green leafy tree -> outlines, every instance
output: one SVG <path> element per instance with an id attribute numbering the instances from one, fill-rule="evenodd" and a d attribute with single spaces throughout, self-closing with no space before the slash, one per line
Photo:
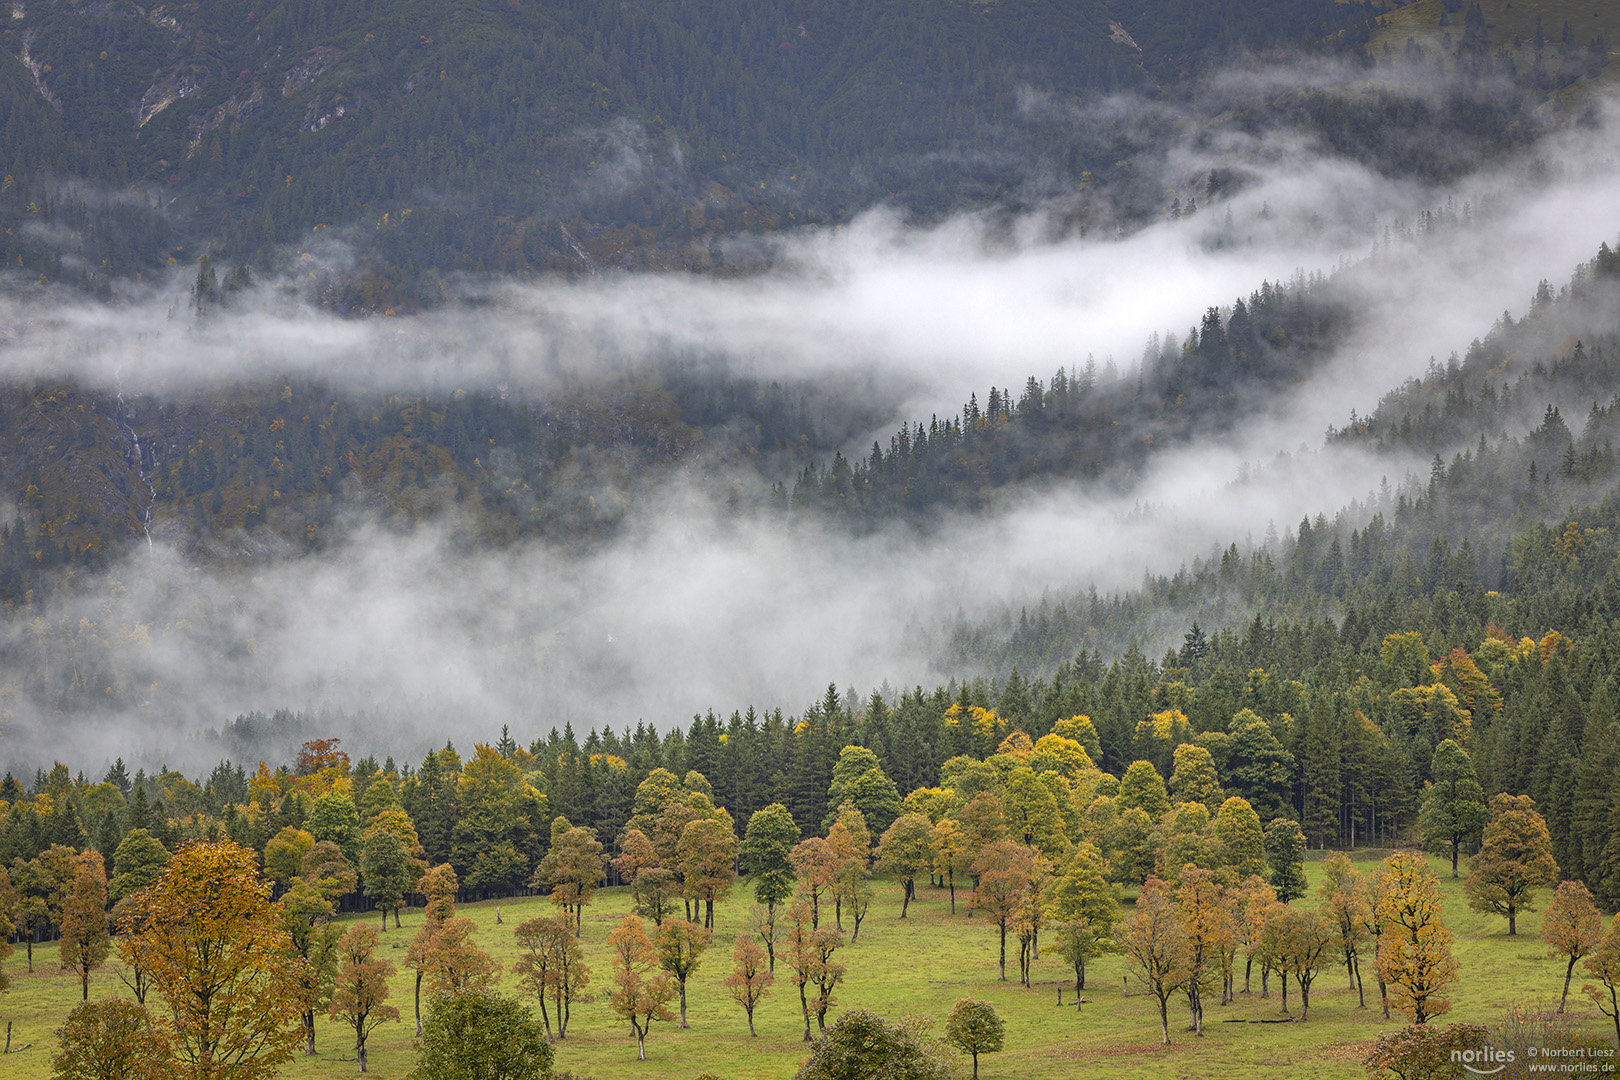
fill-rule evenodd
<path id="1" fill-rule="evenodd" d="M 550 888 L 553 902 L 575 915 L 576 937 L 582 932 L 582 909 L 590 900 L 601 881 L 607 861 L 593 828 L 570 826 L 566 818 L 560 817 L 553 822 L 553 846 L 536 870 L 531 886 Z"/>
<path id="2" fill-rule="evenodd" d="M 1435 748 L 1431 764 L 1432 780 L 1424 795 L 1419 821 L 1425 844 L 1432 849 L 1450 853 L 1453 879 L 1458 877 L 1459 856 L 1465 844 L 1479 835 L 1489 816 L 1484 794 L 1469 755 L 1454 740 L 1446 739 Z"/>
<path id="3" fill-rule="evenodd" d="M 963 1053 L 972 1056 L 974 1080 L 978 1077 L 978 1055 L 1002 1051 L 1005 1045 L 1005 1025 L 991 1003 L 969 998 L 959 998 L 946 1019 L 945 1039 Z"/>
<path id="4" fill-rule="evenodd" d="M 1227 744 L 1224 771 L 1231 789 L 1248 800 L 1259 815 L 1273 817 L 1283 813 L 1296 765 L 1293 755 L 1286 750 L 1265 720 L 1247 708 L 1233 716 L 1228 726 L 1229 740 Z"/>
<path id="5" fill-rule="evenodd" d="M 825 1037 L 815 1043 L 810 1055 L 795 1074 L 795 1080 L 947 1080 L 955 1074 L 952 1066 L 938 1051 L 937 1042 L 925 1036 L 926 1024 L 907 1019 L 895 1024 L 867 1010 L 850 1010 L 829 1027 Z"/>
<path id="6" fill-rule="evenodd" d="M 337 965 L 337 942 L 341 931 L 330 921 L 336 909 L 333 901 L 318 889 L 296 877 L 292 885 L 275 904 L 282 927 L 287 934 L 291 953 L 303 960 L 304 998 L 302 1015 L 306 1056 L 315 1054 L 315 1015 L 329 999 Z"/>
<path id="7" fill-rule="evenodd" d="M 52 1058 L 53 1080 L 146 1080 L 163 1076 L 173 1050 L 141 1004 L 122 999 L 104 999 L 93 1002 L 84 1002 L 75 1007 L 55 1033 L 57 1049 Z"/>
<path id="8" fill-rule="evenodd" d="M 1551 837 L 1545 819 L 1534 809 L 1535 803 L 1528 795 L 1514 796 L 1499 792 L 1490 801 L 1490 818 L 1483 831 L 1481 849 L 1470 859 L 1470 873 L 1463 886 L 1473 910 L 1507 917 L 1509 936 L 1516 934 L 1516 916 L 1521 911 L 1534 910 L 1535 891 L 1558 881 L 1558 867 L 1553 857 Z"/>
<path id="9" fill-rule="evenodd" d="M 303 825 L 317 844 L 325 840 L 336 844 L 350 865 L 358 864 L 361 854 L 362 836 L 359 824 L 359 812 L 349 793 L 334 790 L 316 799 Z"/>
<path id="10" fill-rule="evenodd" d="M 1259 816 L 1248 801 L 1238 796 L 1232 796 L 1224 801 L 1211 823 L 1210 830 L 1219 864 L 1228 869 L 1233 881 L 1240 881 L 1254 875 L 1261 875 L 1267 870 L 1265 836 Z"/>
<path id="11" fill-rule="evenodd" d="M 792 895 L 796 878 L 790 856 L 794 846 L 800 842 L 801 832 L 787 808 L 782 803 L 773 803 L 751 814 L 739 852 L 743 873 L 753 879 L 756 901 L 773 910 Z"/>
<path id="12" fill-rule="evenodd" d="M 369 832 L 363 843 L 360 867 L 366 895 L 371 898 L 381 915 L 383 931 L 386 931 L 389 910 L 393 910 L 397 924 L 399 907 L 403 906 L 405 895 L 413 884 L 412 861 L 409 853 L 399 836 L 389 831 L 375 829 Z"/>
<path id="13" fill-rule="evenodd" d="M 154 882 L 161 876 L 170 856 L 168 850 L 143 828 L 130 830 L 119 844 L 113 856 L 113 875 L 109 885 L 110 898 L 116 902 Z"/>
<path id="14" fill-rule="evenodd" d="M 1162 777 L 1151 762 L 1139 760 L 1132 763 L 1121 778 L 1117 806 L 1121 812 L 1134 809 L 1142 810 L 1151 821 L 1157 821 L 1170 810 L 1170 800 Z"/>
<path id="15" fill-rule="evenodd" d="M 843 803 L 850 802 L 862 813 L 870 829 L 880 834 L 903 812 L 900 795 L 894 782 L 882 768 L 875 754 L 864 746 L 845 746 L 833 770 L 827 801 L 828 811 L 822 823 L 824 829 L 831 827 Z"/>
<path id="16" fill-rule="evenodd" d="M 1286 904 L 1293 899 L 1305 896 L 1307 885 L 1304 869 L 1306 841 L 1298 823 L 1288 818 L 1276 818 L 1266 827 L 1265 844 L 1270 873 L 1270 881 L 1279 901 Z"/>
<path id="17" fill-rule="evenodd" d="M 527 1008 L 486 988 L 472 988 L 453 993 L 435 993 L 418 1047 L 418 1065 L 410 1074 L 411 1080 L 546 1080 L 550 1077 L 554 1052 L 542 1027 Z"/>
<path id="18" fill-rule="evenodd" d="M 1105 863 L 1098 849 L 1081 840 L 1069 855 L 1044 896 L 1050 918 L 1057 924 L 1060 948 L 1075 970 L 1077 994 L 1085 988 L 1086 963 L 1106 949 L 1122 916 L 1117 886 L 1107 880 Z"/>
<path id="19" fill-rule="evenodd" d="M 910 900 L 915 896 L 915 877 L 931 872 L 936 855 L 933 826 L 927 817 L 917 813 L 904 813 L 881 836 L 878 848 L 878 868 L 881 872 L 893 874 L 899 879 L 903 889 L 902 919 L 906 918 Z"/>
<path id="20" fill-rule="evenodd" d="M 690 1028 L 687 1019 L 687 988 L 690 979 L 700 965 L 703 954 L 712 938 L 711 932 L 705 928 L 684 920 L 671 920 L 658 927 L 654 937 L 654 947 L 659 967 L 674 979 L 679 995 L 679 1028 Z"/>
<path id="21" fill-rule="evenodd" d="M 1216 813 L 1224 798 L 1223 792 L 1213 755 L 1205 747 L 1184 743 L 1175 748 L 1173 756 L 1173 769 L 1169 784 L 1170 796 L 1177 802 L 1194 802 L 1203 804 L 1212 814 Z"/>

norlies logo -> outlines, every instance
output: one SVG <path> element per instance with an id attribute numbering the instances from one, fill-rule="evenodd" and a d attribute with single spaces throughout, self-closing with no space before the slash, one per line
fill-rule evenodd
<path id="1" fill-rule="evenodd" d="M 1490 1075 L 1502 1072 L 1510 1064 L 1516 1060 L 1516 1052 L 1512 1050 L 1501 1050 L 1493 1046 L 1487 1045 L 1480 1049 L 1452 1050 L 1450 1056 L 1453 1063 L 1460 1064 L 1469 1072 L 1479 1075 Z"/>

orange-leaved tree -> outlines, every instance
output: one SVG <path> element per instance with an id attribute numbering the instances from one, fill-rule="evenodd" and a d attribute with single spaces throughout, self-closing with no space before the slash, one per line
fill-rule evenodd
<path id="1" fill-rule="evenodd" d="M 658 957 L 640 919 L 631 914 L 608 937 L 614 956 L 616 988 L 611 998 L 611 1005 L 617 1014 L 630 1021 L 638 1042 L 638 1060 L 645 1060 L 645 1041 L 653 1021 L 676 1019 L 667 1005 L 677 992 L 668 974 L 658 969 Z"/>
<path id="2" fill-rule="evenodd" d="M 748 1019 L 751 1038 L 756 1036 L 753 1020 L 755 1009 L 767 994 L 773 979 L 766 952 L 754 935 L 745 933 L 736 937 L 732 954 L 735 964 L 733 971 L 721 981 L 728 988 L 734 999 L 744 1010 Z"/>
<path id="3" fill-rule="evenodd" d="M 290 1058 L 299 1039 L 304 960 L 288 956 L 290 945 L 269 898 L 269 885 L 259 877 L 254 852 L 229 841 L 188 843 L 175 854 L 161 879 L 136 895 L 140 917 L 126 923 L 134 932 L 124 934 L 119 947 L 127 962 L 145 964 L 151 989 L 166 1002 L 154 1020 L 170 1037 L 176 1058 L 167 1074 L 177 1080 L 252 1080 L 271 1076 Z"/>
<path id="4" fill-rule="evenodd" d="M 111 950 L 106 913 L 108 895 L 104 861 L 100 854 L 88 849 L 77 858 L 72 884 L 62 904 L 60 949 L 63 963 L 78 970 L 81 980 L 82 1000 L 88 1001 L 88 985 L 91 972 L 105 960 Z"/>
<path id="5" fill-rule="evenodd" d="M 1192 977 L 1193 969 L 1185 928 L 1170 888 L 1158 878 L 1149 876 L 1131 914 L 1117 936 L 1117 941 L 1131 968 L 1146 985 L 1158 1004 L 1163 1045 L 1170 1045 L 1168 1026 L 1168 999 Z"/>
<path id="6" fill-rule="evenodd" d="M 1549 948 L 1549 956 L 1568 956 L 1565 981 L 1558 1011 L 1564 1013 L 1574 965 L 1596 946 L 1603 934 L 1603 921 L 1592 895 L 1584 883 L 1566 880 L 1560 884 L 1546 910 L 1542 922 L 1542 938 Z"/>
<path id="7" fill-rule="evenodd" d="M 1473 910 L 1507 917 L 1509 936 L 1516 934 L 1516 916 L 1520 910 L 1533 910 L 1535 890 L 1557 882 L 1559 870 L 1552 853 L 1552 842 L 1546 821 L 1534 808 L 1531 796 L 1499 793 L 1490 799 L 1490 818 L 1484 829 L 1481 850 L 1470 859 L 1470 872 L 1464 886 Z"/>
<path id="8" fill-rule="evenodd" d="M 357 924 L 338 941 L 336 949 L 342 963 L 333 987 L 330 1014 L 333 1019 L 340 1019 L 355 1032 L 355 1048 L 360 1072 L 367 1072 L 367 1040 L 373 1029 L 383 1022 L 400 1020 L 398 1008 L 385 1004 L 389 991 L 388 980 L 396 971 L 392 963 L 375 955 L 378 938 L 377 931 L 368 924 Z"/>

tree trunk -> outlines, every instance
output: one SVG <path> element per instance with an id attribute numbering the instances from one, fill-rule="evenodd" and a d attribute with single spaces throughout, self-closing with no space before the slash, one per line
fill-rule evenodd
<path id="1" fill-rule="evenodd" d="M 972 1051 L 973 1069 L 972 1076 L 974 1080 L 978 1080 L 977 1061 L 977 1050 Z"/>
<path id="2" fill-rule="evenodd" d="M 420 1004 L 420 990 L 423 977 L 422 972 L 418 969 L 415 982 L 415 1008 L 416 1030 L 417 1037 L 420 1038 L 422 1034 L 422 1024 Z"/>
<path id="3" fill-rule="evenodd" d="M 812 1041 L 810 1029 L 810 1017 L 804 985 L 800 986 L 801 1007 L 804 1023 L 803 1041 L 807 1042 Z"/>
<path id="4" fill-rule="evenodd" d="M 396 929 L 401 928 L 400 915 L 400 905 L 396 905 L 393 909 L 393 913 L 395 922 Z"/>
<path id="5" fill-rule="evenodd" d="M 378 909 L 381 915 L 381 932 L 386 932 L 388 919 L 388 910 L 385 906 L 379 905 Z"/>
<path id="6" fill-rule="evenodd" d="M 1251 977 L 1253 960 L 1252 955 L 1246 958 L 1245 973 L 1245 988 L 1243 992 L 1247 994 L 1251 992 Z"/>
<path id="7" fill-rule="evenodd" d="M 1359 955 L 1355 959 L 1355 983 L 1358 994 L 1358 1007 L 1365 1009 L 1365 1004 L 1364 991 L 1361 977 L 1359 969 Z"/>
<path id="8" fill-rule="evenodd" d="M 1287 993 L 1288 981 L 1288 974 L 1286 970 L 1280 971 L 1282 990 L 1282 1010 L 1286 1015 L 1288 1012 L 1288 997 Z"/>
<path id="9" fill-rule="evenodd" d="M 1168 1021 L 1167 998 L 1161 996 L 1159 999 L 1159 1005 L 1161 1017 L 1161 1029 L 1163 1045 L 1169 1046 L 1171 1042 L 1168 1031 Z"/>
<path id="10" fill-rule="evenodd" d="M 1576 957 L 1571 954 L 1566 971 L 1566 976 L 1559 1008 L 1557 1010 L 1560 1014 L 1564 1013 L 1574 965 L 1576 961 Z"/>
<path id="11" fill-rule="evenodd" d="M 1460 842 L 1454 837 L 1451 849 L 1452 878 L 1455 879 L 1459 876 L 1458 871 L 1458 861 L 1460 846 Z"/>
<path id="12" fill-rule="evenodd" d="M 679 1027 L 682 1029 L 689 1029 L 689 1025 L 687 1021 L 687 1007 L 686 984 L 684 980 L 679 983 L 680 1005 L 680 1020 Z"/>
<path id="13" fill-rule="evenodd" d="M 954 876 L 952 876 L 949 883 L 950 901 L 950 910 L 953 917 L 956 911 L 956 906 L 954 886 Z"/>
<path id="14" fill-rule="evenodd" d="M 999 960 L 1000 976 L 1000 981 L 1006 981 L 1005 972 L 1005 955 L 1006 923 L 1002 922 L 1000 928 L 1000 956 Z"/>
<path id="15" fill-rule="evenodd" d="M 633 1021 L 633 1028 L 636 1034 L 638 1045 L 638 1061 L 646 1061 L 645 1057 L 644 1040 L 645 1034 L 642 1026 Z"/>
<path id="16" fill-rule="evenodd" d="M 1516 936 L 1516 907 L 1510 906 L 1508 912 L 1508 932 L 1509 936 Z"/>
<path id="17" fill-rule="evenodd" d="M 367 1072 L 367 1050 L 363 1042 L 357 1046 L 357 1056 L 359 1067 L 359 1071 L 363 1073 Z"/>
<path id="18" fill-rule="evenodd" d="M 751 1037 L 758 1037 L 754 1027 L 753 1008 L 748 1008 L 747 1013 L 748 1021 Z"/>
<path id="19" fill-rule="evenodd" d="M 302 1020 L 305 1034 L 305 1056 L 312 1056 L 316 1054 L 313 1010 L 309 1010 L 304 1013 Z"/>
<path id="20" fill-rule="evenodd" d="M 908 879 L 903 883 L 904 887 L 902 912 L 900 918 L 904 920 L 907 916 L 907 912 L 912 894 L 913 882 Z"/>

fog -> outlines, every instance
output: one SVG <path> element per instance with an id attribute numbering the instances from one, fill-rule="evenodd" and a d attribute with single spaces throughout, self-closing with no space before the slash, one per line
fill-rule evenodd
<path id="1" fill-rule="evenodd" d="M 58 757 L 92 769 L 101 758 L 202 767 L 221 755 L 196 735 L 251 710 L 330 709 L 369 714 L 361 730 L 339 731 L 357 751 L 417 758 L 427 745 L 493 740 L 504 723 L 524 741 L 558 726 L 680 725 L 701 709 L 800 708 L 827 686 L 933 685 L 961 672 L 940 671 L 930 629 L 1050 590 L 1119 590 L 1223 546 L 1346 504 L 1422 463 L 1319 450 L 1324 430 L 1488 330 L 1504 310 L 1520 315 L 1541 278 L 1558 283 L 1620 229 L 1612 108 L 1597 125 L 1554 134 L 1523 153 L 1444 188 L 1393 180 L 1327 154 L 1296 133 L 1191 135 L 1168 154 L 1167 193 L 1212 169 L 1240 170 L 1246 179 L 1231 198 L 1123 236 L 1054 236 L 1051 209 L 1014 218 L 986 212 L 919 229 L 879 206 L 846 226 L 751 243 L 767 271 L 736 279 L 627 274 L 572 282 L 460 281 L 456 302 L 423 316 L 342 320 L 308 302 L 322 272 L 347 258 L 339 240 L 292 255 L 293 273 L 200 318 L 189 312 L 186 278 L 130 288 L 106 306 L 59 294 L 14 293 L 0 305 L 0 368 L 8 379 L 66 375 L 150 402 L 271 376 L 323 380 L 342 392 L 512 387 L 541 398 L 569 380 L 642 367 L 671 352 L 708 356 L 735 373 L 791 381 L 857 382 L 889 420 L 850 436 L 855 453 L 904 421 L 954 414 L 970 394 L 1110 358 L 1127 376 L 1150 332 L 1184 333 L 1206 310 L 1298 273 L 1332 273 L 1362 313 L 1349 345 L 1310 384 L 1280 389 L 1238 434 L 1166 452 L 1126 495 L 1050 484 L 1008 496 L 991 516 L 865 536 L 730 517 L 705 499 L 692 462 L 637 508 L 618 537 L 581 557 L 538 544 L 470 550 L 454 519 L 407 530 L 356 520 L 333 551 L 228 570 L 193 564 L 162 544 L 136 543 L 114 570 L 59 591 L 45 610 L 0 626 L 12 653 L 109 681 L 109 709 L 63 718 L 10 683 L 0 690 L 0 765 L 24 770 Z M 1473 224 L 1402 242 L 1399 226 L 1447 203 L 1468 206 Z M 1230 485 L 1242 468 L 1286 451 L 1297 456 L 1275 481 Z"/>

